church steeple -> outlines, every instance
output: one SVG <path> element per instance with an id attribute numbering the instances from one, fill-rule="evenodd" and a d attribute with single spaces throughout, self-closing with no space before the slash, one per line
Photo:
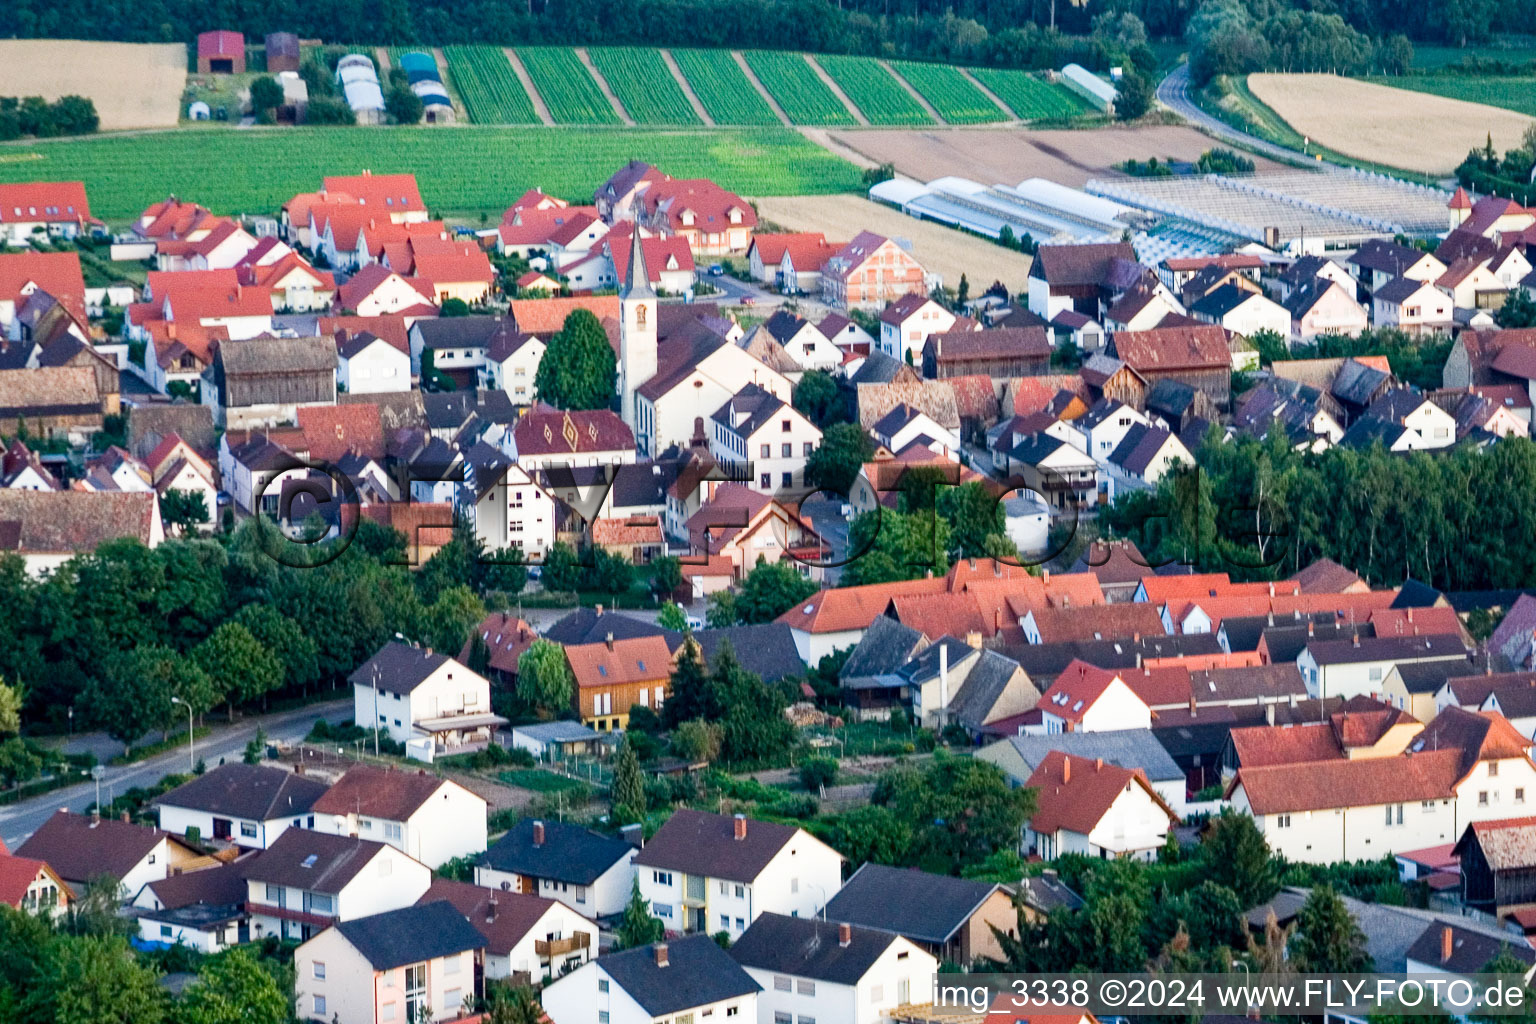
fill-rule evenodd
<path id="1" fill-rule="evenodd" d="M 631 250 L 621 293 L 622 298 L 657 298 L 651 287 L 648 270 L 645 261 L 639 225 L 635 224 L 632 234 Z"/>
<path id="2" fill-rule="evenodd" d="M 638 222 L 632 230 L 630 253 L 620 294 L 620 312 L 621 320 L 617 384 L 620 395 L 623 420 L 633 431 L 642 454 L 651 455 L 651 441 L 655 435 L 654 410 L 643 404 L 636 391 L 656 375 L 658 362 L 657 296 L 650 283 Z"/>

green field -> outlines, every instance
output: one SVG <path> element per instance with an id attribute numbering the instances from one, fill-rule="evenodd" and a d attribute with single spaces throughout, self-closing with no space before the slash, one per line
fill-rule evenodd
<path id="1" fill-rule="evenodd" d="M 666 64 L 659 50 L 648 48 L 618 47 L 595 47 L 588 50 L 589 56 L 636 124 L 677 125 L 695 125 L 701 123 L 693 108 Z"/>
<path id="2" fill-rule="evenodd" d="M 540 793 L 554 793 L 584 788 L 584 783 L 543 769 L 529 768 L 504 771 L 499 773 L 500 780 L 512 786 Z"/>
<path id="3" fill-rule="evenodd" d="M 800 53 L 755 50 L 745 52 L 744 56 L 754 73 L 795 124 L 816 125 L 852 125 L 857 122 L 843 103 L 830 91 Z"/>
<path id="4" fill-rule="evenodd" d="M 892 67 L 930 103 L 948 124 L 972 124 L 996 122 L 1006 119 L 1006 114 L 957 69 L 947 65 L 901 61 L 892 61 Z"/>
<path id="5" fill-rule="evenodd" d="M 618 124 L 620 119 L 573 49 L 560 47 L 519 47 L 516 51 L 555 122 L 563 124 Z"/>
<path id="6" fill-rule="evenodd" d="M 1432 69 L 1459 63 L 1469 57 L 1513 63 L 1524 63 L 1536 61 L 1536 46 L 1499 46 L 1493 45 L 1471 46 L 1462 48 L 1419 45 L 1415 44 L 1413 67 Z"/>
<path id="7" fill-rule="evenodd" d="M 503 48 L 495 46 L 468 45 L 450 46 L 444 48 L 449 77 L 464 103 L 471 121 L 477 124 L 539 124 L 539 119 Z"/>
<path id="8" fill-rule="evenodd" d="M 934 120 L 879 60 L 865 56 L 817 55 L 815 59 L 838 84 L 872 125 L 892 125 L 931 124 Z"/>
<path id="9" fill-rule="evenodd" d="M 204 204 L 220 214 L 274 214 L 293 194 L 318 188 L 324 174 L 414 172 L 432 212 L 460 217 L 499 216 L 510 200 L 534 185 L 569 200 L 589 201 L 594 186 L 633 157 L 655 163 L 676 177 L 705 177 L 744 195 L 818 194 L 860 190 L 860 171 L 788 128 L 720 130 L 596 129 L 577 133 L 542 127 L 461 127 L 448 131 L 426 127 L 345 127 L 234 129 L 212 127 L 0 145 L 0 182 L 84 180 L 95 215 L 121 224 L 169 193 Z M 240 167 L 261 167 L 261 174 L 231 173 Z"/>
<path id="10" fill-rule="evenodd" d="M 1436 75 L 1410 75 L 1369 78 L 1373 82 L 1397 88 L 1428 93 L 1444 97 L 1505 108 L 1536 117 L 1536 76 L 1480 76 L 1449 74 Z"/>
<path id="11" fill-rule="evenodd" d="M 977 68 L 971 70 L 978 80 L 995 94 L 1023 120 L 1073 117 L 1089 110 L 1087 104 L 1067 89 L 1044 81 L 1024 71 L 1007 69 Z"/>
<path id="12" fill-rule="evenodd" d="M 743 73 L 729 51 L 717 50 L 675 49 L 671 53 L 706 110 L 717 123 L 743 125 L 778 125 L 780 119 Z"/>

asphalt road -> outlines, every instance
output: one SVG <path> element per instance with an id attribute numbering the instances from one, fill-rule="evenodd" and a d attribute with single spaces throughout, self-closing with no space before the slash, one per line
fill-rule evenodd
<path id="1" fill-rule="evenodd" d="M 196 745 L 196 756 L 211 768 L 226 760 L 238 760 L 259 727 L 265 729 L 269 741 L 296 741 L 306 736 L 316 719 L 322 717 L 333 724 L 351 719 L 353 707 L 350 699 L 327 702 L 277 714 L 249 717 L 230 726 L 216 727 L 213 733 L 199 740 Z M 0 837 L 11 850 L 25 840 L 51 815 L 61 809 L 81 813 L 96 801 L 97 785 L 90 779 L 81 784 L 61 789 L 0 809 Z M 186 745 L 135 764 L 108 767 L 100 783 L 102 803 L 130 788 L 152 785 L 168 774 L 188 771 L 189 755 Z"/>
<path id="2" fill-rule="evenodd" d="M 1240 144 L 1254 151 L 1278 160 L 1290 162 L 1305 160 L 1323 170 L 1334 171 L 1341 170 L 1338 166 L 1326 161 L 1308 160 L 1306 155 L 1240 130 L 1202 111 L 1193 101 L 1188 63 L 1179 65 L 1158 84 L 1156 91 L 1157 100 L 1192 124 L 1215 137 Z"/>

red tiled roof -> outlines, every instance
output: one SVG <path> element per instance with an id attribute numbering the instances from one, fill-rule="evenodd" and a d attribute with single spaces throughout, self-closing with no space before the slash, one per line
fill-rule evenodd
<path id="1" fill-rule="evenodd" d="M 542 404 L 534 407 L 514 425 L 514 440 L 519 456 L 621 451 L 633 451 L 635 443 L 632 431 L 618 416 L 609 410 L 575 411 L 560 411 Z"/>
<path id="2" fill-rule="evenodd" d="M 507 211 L 497 229 L 502 245 L 515 246 L 529 245 L 542 246 L 550 244 L 558 236 L 567 241 L 575 236 L 569 232 L 573 225 L 578 231 L 600 219 L 596 206 L 562 207 L 556 208 L 514 208 Z"/>
<path id="3" fill-rule="evenodd" d="M 681 179 L 663 178 L 650 186 L 643 194 L 641 201 L 651 216 L 664 214 L 673 233 L 693 229 L 708 232 L 722 230 L 732 225 L 730 214 L 735 210 L 741 217 L 735 226 L 754 228 L 758 221 L 756 211 L 746 200 L 707 179 Z M 693 225 L 685 225 L 683 217 L 685 211 L 693 214 Z"/>
<path id="4" fill-rule="evenodd" d="M 1330 723 L 1315 722 L 1293 725 L 1264 725 L 1231 729 L 1230 739 L 1242 768 L 1257 768 L 1340 759 L 1345 757 Z"/>
<path id="5" fill-rule="evenodd" d="M 1159 327 L 1143 331 L 1115 332 L 1113 342 L 1118 358 L 1139 372 L 1162 370 L 1231 368 L 1231 354 L 1225 329 L 1217 325 Z"/>
<path id="6" fill-rule="evenodd" d="M 659 544 L 664 540 L 659 519 L 656 515 L 633 515 L 626 518 L 600 518 L 593 521 L 591 529 L 593 543 L 600 546 L 616 546 L 644 544 Z"/>
<path id="7" fill-rule="evenodd" d="M 1241 767 L 1228 788 L 1228 797 L 1241 785 L 1254 812 L 1262 814 L 1322 810 L 1452 798 L 1462 775 L 1458 767 L 1463 753 L 1457 749 L 1438 749 L 1402 756 L 1352 760 L 1342 759 L 1276 765 L 1255 768 Z"/>
<path id="8" fill-rule="evenodd" d="M 1143 665 L 1142 669 L 1124 669 L 1119 676 L 1145 704 L 1151 707 L 1173 705 L 1187 705 L 1192 696 L 1190 670 L 1184 666 L 1154 667 Z"/>
<path id="9" fill-rule="evenodd" d="M 1458 186 L 1448 204 L 1449 209 L 1457 210 L 1466 209 L 1470 210 L 1472 207 L 1472 202 L 1469 195 L 1464 188 Z"/>
<path id="10" fill-rule="evenodd" d="M 1026 781 L 1026 786 L 1036 790 L 1037 809 L 1029 824 L 1030 830 L 1044 834 L 1051 834 L 1063 829 L 1085 835 L 1092 832 L 1122 793 L 1137 784 L 1169 814 L 1170 820 L 1177 819 L 1151 787 L 1142 771 L 1122 768 L 1099 760 L 1076 757 L 1060 751 L 1050 751 Z"/>
<path id="11" fill-rule="evenodd" d="M 579 308 L 592 312 L 599 320 L 606 318 L 618 319 L 621 313 L 620 300 L 616 295 L 605 296 L 564 297 L 510 300 L 509 311 L 519 331 L 545 338 L 549 337 L 561 330 L 568 315 Z"/>
<path id="12" fill-rule="evenodd" d="M 509 674 L 516 674 L 518 661 L 522 653 L 527 650 L 538 637 L 532 626 L 525 621 L 506 613 L 492 613 L 476 627 L 476 632 L 490 652 L 488 665 L 490 669 Z M 472 645 L 471 641 L 466 643 L 457 660 L 467 664 L 470 657 Z"/>
<path id="13" fill-rule="evenodd" d="M 1035 626 L 1043 642 L 1113 640 L 1165 635 L 1162 621 L 1155 605 L 1137 602 L 1080 607 L 1042 608 L 1034 610 Z"/>
<path id="14" fill-rule="evenodd" d="M 25 857 L 12 856 L 0 849 L 0 902 L 20 910 L 29 887 L 42 875 L 49 877 L 68 897 L 73 895 L 72 890 L 44 861 Z"/>
<path id="15" fill-rule="evenodd" d="M 425 209 L 414 174 L 374 174 L 366 171 L 357 176 L 326 176 L 323 181 L 323 189 L 329 193 L 339 193 L 354 197 L 360 205 L 388 213 L 421 211 Z"/>
<path id="16" fill-rule="evenodd" d="M 391 278 L 396 277 L 422 296 L 423 303 L 435 305 L 435 297 L 430 283 L 419 278 L 403 276 L 379 263 L 367 265 L 339 288 L 337 294 L 338 305 L 346 309 L 356 309 L 358 305 Z"/>
<path id="17" fill-rule="evenodd" d="M 402 352 L 409 354 L 408 326 L 403 315 L 390 314 L 370 317 L 347 316 L 323 317 L 318 320 L 318 329 L 321 334 L 330 334 L 368 332 L 384 340 Z"/>
<path id="18" fill-rule="evenodd" d="M 328 406 L 300 406 L 297 411 L 297 420 L 312 459 L 334 462 L 351 451 L 376 459 L 384 457 L 384 433 L 378 405 L 359 403 Z"/>
<path id="19" fill-rule="evenodd" d="M 820 270 L 826 262 L 840 247 L 833 243 L 829 243 L 822 232 L 801 232 L 803 233 L 755 234 L 753 242 L 765 267 L 779 267 L 787 251 L 791 263 L 798 273 Z"/>
<path id="20" fill-rule="evenodd" d="M 377 767 L 370 765 L 358 765 L 349 769 L 316 800 L 311 809 L 315 814 L 355 815 L 397 822 L 406 821 L 447 783 L 443 778 L 426 772 Z"/>
<path id="21" fill-rule="evenodd" d="M 671 653 L 661 635 L 614 640 L 611 647 L 605 642 L 567 646 L 564 650 L 579 688 L 603 687 L 633 683 L 647 683 L 668 679 L 671 669 Z"/>
<path id="22" fill-rule="evenodd" d="M 659 285 L 661 271 L 682 271 L 693 273 L 697 267 L 687 239 L 680 236 L 660 237 L 642 237 L 641 243 L 647 272 L 652 276 L 651 285 Z M 616 280 L 626 281 L 631 249 L 632 222 L 625 222 L 625 226 L 613 228 L 605 240 L 609 255 L 615 267 Z"/>
<path id="23" fill-rule="evenodd" d="M 39 288 L 51 296 L 83 325 L 87 320 L 83 278 L 78 252 L 43 252 L 24 250 L 17 252 L 0 252 L 0 301 L 11 300 L 19 310 L 25 300 L 25 294 Z"/>
<path id="24" fill-rule="evenodd" d="M 409 241 L 412 258 L 412 274 L 434 285 L 468 283 L 494 283 L 497 274 L 484 251 L 473 242 L 460 242 L 442 239 L 417 237 Z"/>
<path id="25" fill-rule="evenodd" d="M 200 33 L 197 37 L 197 57 L 236 56 L 244 59 L 244 36 L 240 32 L 224 30 Z"/>
<path id="26" fill-rule="evenodd" d="M 1376 637 L 1390 636 L 1463 634 L 1463 624 L 1453 607 L 1430 607 L 1401 609 L 1385 608 L 1372 610 L 1368 620 L 1374 628 Z"/>
<path id="27" fill-rule="evenodd" d="M 1095 667 L 1080 659 L 1073 659 L 1042 695 L 1037 707 L 1067 721 L 1078 722 L 1120 675 L 1117 671 Z"/>
<path id="28" fill-rule="evenodd" d="M 0 184 L 0 223 L 86 223 L 94 220 L 90 212 L 84 184 L 78 181 L 36 182 L 13 184 Z"/>

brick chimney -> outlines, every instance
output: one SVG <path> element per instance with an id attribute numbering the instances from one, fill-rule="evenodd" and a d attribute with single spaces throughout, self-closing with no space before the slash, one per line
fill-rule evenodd
<path id="1" fill-rule="evenodd" d="M 745 840 L 747 833 L 747 819 L 744 814 L 736 813 L 733 819 L 733 835 L 735 840 L 740 841 Z"/>
<path id="2" fill-rule="evenodd" d="M 605 637 L 605 643 L 606 647 L 610 652 L 614 650 L 614 637 L 612 632 L 608 632 Z"/>
<path id="3" fill-rule="evenodd" d="M 668 947 L 666 943 L 657 943 L 653 948 L 655 964 L 658 968 L 664 968 L 668 966 L 669 962 Z"/>
<path id="4" fill-rule="evenodd" d="M 1062 781 L 1065 785 L 1070 782 L 1070 771 L 1071 757 L 1064 754 L 1062 766 Z"/>
<path id="5" fill-rule="evenodd" d="M 839 923 L 838 928 L 838 938 L 839 946 L 845 948 L 851 944 L 851 925 L 847 923 Z"/>
<path id="6" fill-rule="evenodd" d="M 594 610 L 597 617 L 601 617 L 604 613 L 604 606 L 600 603 L 595 605 Z"/>
<path id="7" fill-rule="evenodd" d="M 488 902 L 486 920 L 489 923 L 495 921 L 498 908 L 498 897 L 493 890 Z"/>
<path id="8" fill-rule="evenodd" d="M 1095 758 L 1095 773 L 1101 772 L 1104 765 L 1103 758 Z"/>
<path id="9" fill-rule="evenodd" d="M 1447 925 L 1442 927 L 1441 942 L 1441 959 L 1442 963 L 1449 963 L 1453 955 L 1454 949 L 1454 934 L 1451 926 Z"/>
<path id="10" fill-rule="evenodd" d="M 1352 642 L 1353 640 L 1353 647 L 1358 648 L 1360 647 L 1360 637 L 1357 631 L 1353 635 Z"/>
<path id="11" fill-rule="evenodd" d="M 1307 624 L 1307 634 L 1309 638 L 1315 637 L 1315 621 L 1309 620 Z"/>
<path id="12" fill-rule="evenodd" d="M 124 823 L 131 823 L 130 813 L 126 810 L 122 810 L 119 815 L 119 820 Z"/>
<path id="13" fill-rule="evenodd" d="M 544 823 L 538 819 L 533 822 L 533 846 L 540 847 L 545 843 L 545 830 Z"/>

